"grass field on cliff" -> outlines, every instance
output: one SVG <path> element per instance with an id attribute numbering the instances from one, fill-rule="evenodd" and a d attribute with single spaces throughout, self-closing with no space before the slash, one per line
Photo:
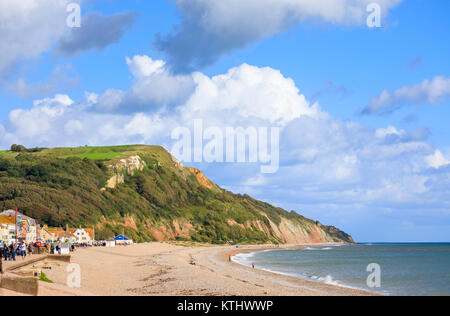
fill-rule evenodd
<path id="1" fill-rule="evenodd" d="M 15 148 L 17 152 L 0 151 L 0 209 L 13 209 L 18 207 L 20 211 L 44 224 L 57 227 L 68 225 L 75 226 L 96 226 L 96 236 L 100 239 L 107 239 L 124 231 L 126 235 L 138 242 L 155 240 L 155 232 L 166 234 L 168 240 L 172 238 L 169 232 L 177 230 L 173 222 L 182 222 L 190 229 L 177 239 L 221 244 L 230 241 L 241 243 L 279 243 L 270 222 L 279 225 L 282 218 L 288 219 L 302 226 L 307 231 L 317 223 L 294 213 L 290 213 L 254 199 L 246 195 L 239 195 L 220 189 L 212 190 L 202 185 L 194 174 L 186 169 L 181 169 L 174 162 L 171 155 L 163 148 L 159 146 L 130 145 L 130 146 L 64 148 L 44 149 L 27 149 L 22 146 Z M 126 159 L 132 156 L 139 156 L 145 163 L 145 168 L 132 174 L 125 173 L 125 182 L 112 189 L 105 188 L 107 181 L 115 174 L 113 167 L 122 159 Z M 336 229 L 333 234 L 339 240 L 348 236 Z M 257 227 L 256 222 L 265 227 L 263 231 Z M 236 224 L 230 225 L 230 219 Z"/>

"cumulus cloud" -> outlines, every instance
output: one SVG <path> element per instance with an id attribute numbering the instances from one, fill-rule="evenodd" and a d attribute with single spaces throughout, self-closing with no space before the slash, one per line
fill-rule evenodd
<path id="1" fill-rule="evenodd" d="M 58 95 L 54 97 L 35 101 L 32 108 L 28 110 L 18 109 L 11 112 L 7 121 L 5 122 L 1 136 L 2 144 L 20 143 L 30 147 L 36 146 L 49 147 L 60 146 L 107 145 L 113 145 L 129 143 L 150 143 L 157 140 L 156 135 L 165 135 L 163 129 L 167 126 L 156 115 L 144 114 L 140 113 L 129 115 L 102 113 L 96 113 L 89 110 L 97 100 L 93 94 L 86 94 L 86 98 L 78 102 L 74 102 L 68 95 Z"/>
<path id="2" fill-rule="evenodd" d="M 392 92 L 388 90 L 384 90 L 378 97 L 374 97 L 368 105 L 360 111 L 362 115 L 382 115 L 391 113 L 406 105 L 412 105 L 437 104 L 440 102 L 450 99 L 450 79 L 442 76 L 438 76 L 431 80 L 427 79 L 417 85 L 405 86 Z"/>
<path id="3" fill-rule="evenodd" d="M 425 157 L 425 161 L 427 162 L 429 166 L 433 168 L 438 169 L 444 166 L 446 166 L 450 164 L 450 161 L 444 157 L 444 156 L 440 150 L 436 150 L 433 155 L 428 155 L 430 156 Z"/>
<path id="4" fill-rule="evenodd" d="M 50 50 L 53 42 L 61 37 L 67 29 L 66 22 L 67 13 L 66 8 L 67 4 L 73 1 L 67 0 L 2 0 L 0 3 L 0 79 L 11 74 L 18 63 L 37 57 L 42 53 Z"/>
<path id="5" fill-rule="evenodd" d="M 165 62 L 160 60 L 154 60 L 147 56 L 141 56 L 137 55 L 132 58 L 127 57 L 126 60 L 130 71 L 134 77 L 133 85 L 130 90 L 126 91 L 111 89 L 107 90 L 104 94 L 99 96 L 99 101 L 95 108 L 96 111 L 103 112 L 113 112 L 128 113 L 155 110 L 159 108 L 176 106 L 184 103 L 192 93 L 195 87 L 193 75 L 173 75 L 165 66 Z"/>
<path id="6" fill-rule="evenodd" d="M 200 73 L 195 73 L 193 77 L 196 83 L 196 89 L 187 101 L 182 112 L 183 117 L 192 119 L 210 113 L 209 118 L 214 121 L 225 121 L 233 126 L 243 120 L 247 122 L 254 120 L 261 120 L 272 124 L 283 125 L 302 115 L 316 115 L 318 111 L 318 104 L 311 105 L 299 91 L 292 79 L 284 77 L 280 72 L 268 67 L 262 68 L 245 64 L 231 69 L 225 74 L 210 78 Z"/>
<path id="7" fill-rule="evenodd" d="M 6 136 L 2 139 L 7 143 L 23 143 L 30 146 L 45 144 L 49 147 L 53 138 L 58 145 L 63 145 L 66 140 L 73 141 L 76 134 L 77 143 L 95 143 L 98 136 L 98 144 L 104 142 L 125 143 L 134 142 L 145 143 L 152 140 L 152 135 L 158 135 L 157 143 L 164 139 L 169 140 L 171 129 L 180 126 L 188 126 L 196 119 L 203 119 L 205 124 L 223 127 L 230 126 L 263 126 L 269 124 L 282 127 L 303 116 L 315 117 L 321 115 L 319 105 L 310 104 L 300 92 L 292 79 L 284 77 L 279 71 L 271 68 L 261 68 L 245 64 L 231 69 L 225 74 L 209 77 L 201 73 L 194 73 L 186 76 L 174 75 L 167 70 L 163 61 L 151 59 L 147 56 L 136 56 L 125 59 L 134 78 L 133 86 L 127 91 L 109 89 L 102 93 L 86 93 L 84 101 L 74 102 L 66 94 L 35 101 L 31 110 L 19 109 L 11 112 L 6 123 Z M 154 133 L 155 126 L 165 126 L 164 130 Z M 167 105 L 174 106 L 167 112 Z"/>
<path id="8" fill-rule="evenodd" d="M 27 140 L 27 142 L 33 139 L 40 143 L 51 140 L 58 131 L 55 131 L 52 123 L 55 119 L 64 115 L 69 107 L 75 103 L 66 95 L 57 95 L 53 98 L 46 98 L 41 100 L 37 100 L 33 103 L 33 107 L 29 110 L 15 109 L 9 114 L 8 131 L 7 139 L 13 138 L 17 140 Z"/>
<path id="9" fill-rule="evenodd" d="M 67 57 L 73 57 L 85 51 L 94 50 L 100 50 L 104 49 L 110 45 L 118 42 L 122 37 L 125 31 L 134 23 L 136 13 L 132 12 L 127 12 L 105 17 L 95 13 L 88 14 L 82 18 L 81 27 L 77 28 L 71 28 L 59 41 L 55 50 L 54 55 L 58 57 L 64 56 Z"/>
<path id="10" fill-rule="evenodd" d="M 67 23 L 68 14 L 67 7 L 70 3 L 82 3 L 82 0 L 0 0 L 0 84 L 5 85 L 9 91 L 16 92 L 23 96 L 29 97 L 46 93 L 53 93 L 56 84 L 53 73 L 47 82 L 29 83 L 20 74 L 21 67 L 25 62 L 36 59 L 44 53 L 51 52 L 56 56 L 72 57 L 88 50 L 100 50 L 120 40 L 124 33 L 131 25 L 135 18 L 135 13 L 129 12 L 108 16 L 101 16 L 94 13 L 88 14 L 82 18 L 82 28 L 68 28 Z"/>
<path id="11" fill-rule="evenodd" d="M 164 72 L 165 62 L 161 60 L 154 60 L 148 56 L 144 55 L 136 55 L 131 59 L 127 56 L 126 61 L 130 71 L 136 79 L 141 79 L 147 77 L 149 77 L 154 74 L 159 74 Z"/>
<path id="12" fill-rule="evenodd" d="M 177 0 L 177 6 L 183 15 L 181 24 L 166 36 L 158 35 L 155 42 L 157 48 L 166 53 L 170 65 L 177 71 L 188 71 L 210 65 L 219 59 L 222 55 L 230 53 L 247 45 L 276 34 L 304 21 L 316 21 L 328 23 L 349 25 L 353 24 L 360 25 L 366 22 L 367 14 L 367 5 L 374 1 L 368 0 L 327 0 L 323 1 L 309 0 L 231 0 L 227 1 L 217 0 Z M 381 6 L 383 17 L 393 7 L 397 5 L 402 0 L 382 0 L 376 2 Z"/>
<path id="13" fill-rule="evenodd" d="M 169 111 L 163 111 L 166 106 L 162 105 L 140 111 L 118 111 L 113 105 L 111 111 L 98 111 L 97 107 L 108 97 L 112 105 L 118 91 L 112 90 L 101 93 L 86 93 L 84 100 L 73 101 L 67 94 L 35 101 L 31 109 L 18 109 L 10 113 L 9 118 L 0 128 L 0 139 L 2 144 L 20 143 L 29 146 L 47 146 L 114 145 L 135 143 L 160 144 L 171 150 L 174 142 L 171 138 L 171 131 L 178 126 L 192 127 L 193 119 L 203 119 L 205 126 L 225 127 L 250 126 L 278 126 L 280 130 L 280 167 L 278 173 L 261 176 L 259 165 L 245 164 L 205 165 L 197 166 L 222 185 L 231 190 L 253 194 L 257 197 L 299 211 L 311 217 L 329 219 L 331 223 L 338 225 L 342 219 L 357 219 L 359 213 L 371 211 L 370 216 L 384 216 L 388 213 L 403 212 L 425 212 L 436 215 L 448 212 L 450 205 L 450 162 L 441 151 L 426 141 L 427 130 L 405 130 L 392 126 L 375 129 L 354 122 L 340 120 L 323 111 L 318 105 L 308 102 L 293 81 L 272 68 L 261 68 L 245 64 L 211 78 L 200 72 L 189 75 L 194 87 L 184 100 Z M 163 61 L 156 61 L 144 55 L 126 59 L 136 83 L 162 75 L 176 77 L 166 70 Z M 119 95 L 116 104 L 123 104 L 123 96 Z M 127 95 L 134 87 L 120 93 Z M 150 89 L 151 81 L 146 88 Z"/>
<path id="14" fill-rule="evenodd" d="M 125 59 L 134 78 L 133 86 L 127 91 L 110 89 L 98 97 L 98 102 L 93 109 L 100 112 L 133 113 L 171 109 L 180 111 L 180 116 L 187 120 L 199 118 L 210 112 L 212 121 L 228 120 L 231 125 L 235 124 L 235 120 L 261 120 L 282 125 L 291 120 L 299 117 L 304 114 L 313 115 L 317 112 L 317 104 L 311 105 L 299 91 L 292 79 L 284 77 L 279 71 L 268 67 L 261 68 L 245 64 L 231 69 L 225 74 L 209 77 L 199 72 L 186 75 L 178 75 L 172 74 L 163 61 L 151 59 L 147 56 L 137 56 Z"/>

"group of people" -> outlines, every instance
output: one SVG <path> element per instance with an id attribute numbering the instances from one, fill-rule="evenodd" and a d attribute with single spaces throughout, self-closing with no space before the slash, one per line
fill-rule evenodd
<path id="1" fill-rule="evenodd" d="M 63 248 L 67 249 L 68 248 L 70 253 L 75 251 L 75 244 L 71 243 L 64 243 L 60 241 L 57 242 L 53 243 L 47 243 L 45 246 L 49 254 L 56 254 L 60 255 L 63 254 Z"/>
<path id="2" fill-rule="evenodd" d="M 16 256 L 21 256 L 23 261 L 27 255 L 32 255 L 33 253 L 33 245 L 31 244 L 27 244 L 23 242 L 21 243 L 12 243 L 8 244 L 2 241 L 0 241 L 0 260 L 11 261 L 16 261 Z"/>

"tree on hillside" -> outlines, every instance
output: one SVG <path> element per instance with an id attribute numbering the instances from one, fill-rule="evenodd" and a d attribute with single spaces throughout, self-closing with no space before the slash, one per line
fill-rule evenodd
<path id="1" fill-rule="evenodd" d="M 25 146 L 21 145 L 14 144 L 12 145 L 10 150 L 13 152 L 27 152 L 27 150 Z"/>

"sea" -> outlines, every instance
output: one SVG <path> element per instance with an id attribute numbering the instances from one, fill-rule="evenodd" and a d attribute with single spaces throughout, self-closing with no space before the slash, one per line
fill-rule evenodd
<path id="1" fill-rule="evenodd" d="M 259 252 L 239 254 L 233 257 L 233 261 L 251 267 L 253 263 L 256 268 L 277 273 L 329 284 L 373 292 L 385 295 L 400 296 L 450 296 L 450 243 L 410 243 L 406 244 L 368 243 L 364 244 L 335 246 L 310 246 L 300 250 L 271 250 Z"/>

